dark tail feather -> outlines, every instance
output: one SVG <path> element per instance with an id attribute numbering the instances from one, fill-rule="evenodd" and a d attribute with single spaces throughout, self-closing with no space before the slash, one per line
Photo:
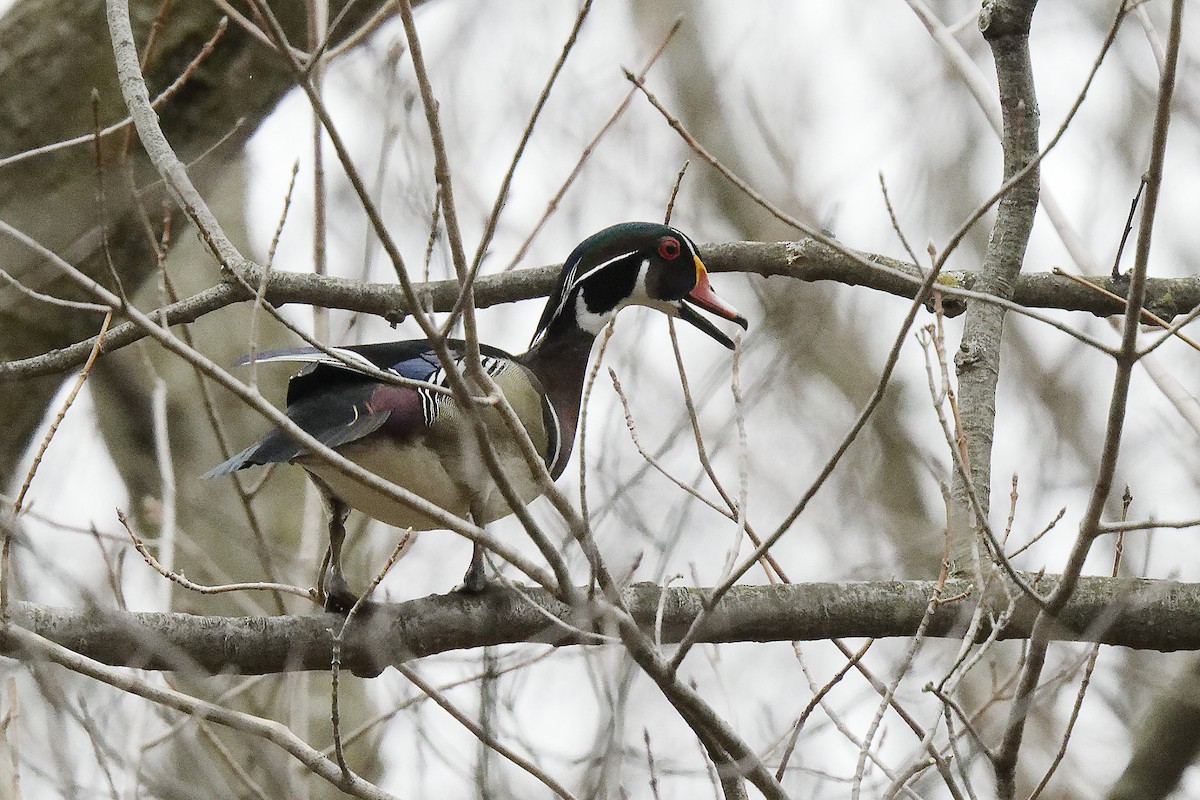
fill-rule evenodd
<path id="1" fill-rule="evenodd" d="M 229 474 L 247 467 L 259 465 L 264 462 L 253 458 L 261 443 L 256 443 L 211 469 L 202 476 L 205 479 Z"/>

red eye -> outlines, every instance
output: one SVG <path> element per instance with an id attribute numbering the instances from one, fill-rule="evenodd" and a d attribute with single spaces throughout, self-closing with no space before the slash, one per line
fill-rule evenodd
<path id="1" fill-rule="evenodd" d="M 667 260 L 673 260 L 679 256 L 681 251 L 681 247 L 680 243 L 677 239 L 670 237 L 665 237 L 658 242 L 658 252 L 661 257 Z"/>

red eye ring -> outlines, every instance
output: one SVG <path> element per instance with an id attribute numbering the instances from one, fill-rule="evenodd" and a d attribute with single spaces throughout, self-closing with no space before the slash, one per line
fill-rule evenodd
<path id="1" fill-rule="evenodd" d="M 678 239 L 671 237 L 663 237 L 658 244 L 658 253 L 663 259 L 670 260 L 676 259 L 681 254 L 681 245 Z"/>

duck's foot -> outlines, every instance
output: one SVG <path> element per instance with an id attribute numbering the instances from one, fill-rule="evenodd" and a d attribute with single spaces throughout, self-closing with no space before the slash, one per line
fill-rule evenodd
<path id="1" fill-rule="evenodd" d="M 360 598 L 350 590 L 343 577 L 339 574 L 332 574 L 324 591 L 324 609 L 328 612 L 339 614 L 343 616 L 347 615 Z M 362 614 L 372 604 L 364 602 L 357 613 Z"/>
<path id="2" fill-rule="evenodd" d="M 478 594 L 483 592 L 488 589 L 491 584 L 482 570 L 476 571 L 472 569 L 467 572 L 461 585 L 454 590 L 455 593 L 474 594 Z"/>
<path id="3" fill-rule="evenodd" d="M 464 576 L 463 584 L 454 591 L 469 594 L 476 594 L 485 590 L 489 585 L 485 569 L 483 548 L 476 543 L 473 550 L 471 565 Z"/>

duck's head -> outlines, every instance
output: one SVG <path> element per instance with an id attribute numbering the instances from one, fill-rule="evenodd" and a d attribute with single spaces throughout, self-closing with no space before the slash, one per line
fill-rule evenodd
<path id="1" fill-rule="evenodd" d="M 616 312 L 626 305 L 644 305 L 685 320 L 730 349 L 734 347 L 733 341 L 705 317 L 696 311 L 695 306 L 748 329 L 748 321 L 717 296 L 711 286 L 706 269 L 692 240 L 676 228 L 656 223 L 628 222 L 607 228 L 582 241 L 568 257 L 539 322 L 534 338 L 535 343 L 547 337 L 580 330 L 592 336 L 598 335 Z"/>

